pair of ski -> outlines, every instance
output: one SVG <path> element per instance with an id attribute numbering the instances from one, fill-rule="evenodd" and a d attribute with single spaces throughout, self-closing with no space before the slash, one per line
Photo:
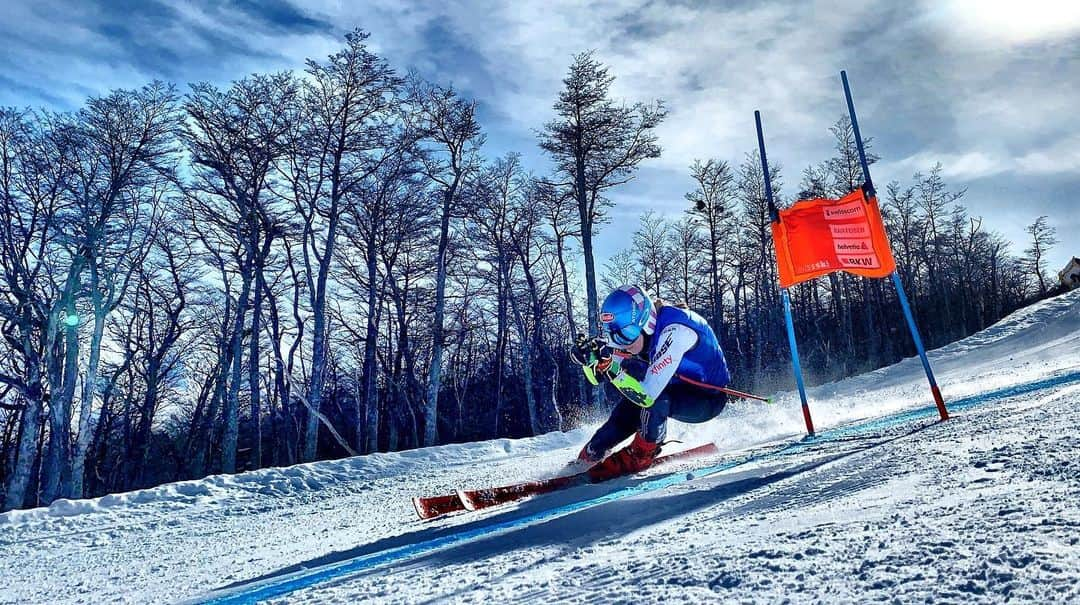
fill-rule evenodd
<path id="1" fill-rule="evenodd" d="M 587 470 L 576 474 L 497 487 L 475 490 L 458 490 L 452 494 L 427 497 L 413 497 L 413 505 L 420 519 L 425 520 L 456 512 L 477 510 L 496 506 L 578 485 L 588 484 L 594 482 Z M 676 461 L 711 455 L 718 452 L 718 447 L 710 443 L 683 451 L 658 457 L 649 468 L 653 468 Z"/>

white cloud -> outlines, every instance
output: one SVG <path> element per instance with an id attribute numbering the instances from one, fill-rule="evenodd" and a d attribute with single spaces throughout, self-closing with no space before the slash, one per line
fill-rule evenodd
<path id="1" fill-rule="evenodd" d="M 1027 44 L 1063 38 L 1080 32 L 1080 2 L 1069 0 L 944 0 L 931 0 L 929 15 L 944 31 L 967 40 L 999 47 L 1003 44 Z"/>
<path id="2" fill-rule="evenodd" d="M 1075 175 L 1080 174 L 1080 135 L 1073 136 L 1059 141 L 1046 148 L 1029 152 L 1015 159 L 1017 168 L 1023 174 L 1038 175 L 1065 174 Z"/>
<path id="3" fill-rule="evenodd" d="M 915 172 L 926 172 L 936 164 L 942 164 L 942 175 L 948 179 L 960 182 L 968 182 L 1005 174 L 1024 176 L 1074 175 L 1080 173 L 1080 136 L 1072 136 L 1058 141 L 1044 149 L 1033 150 L 1015 156 L 1001 151 L 989 151 L 975 150 L 956 153 L 950 152 L 922 151 L 897 161 L 887 161 L 875 166 L 874 172 L 885 175 L 889 179 L 905 179 Z"/>
<path id="4" fill-rule="evenodd" d="M 143 6 L 148 13 L 112 14 L 109 7 L 48 1 L 12 4 L 0 25 L 0 37 L 8 37 L 6 47 L 0 52 L 5 64 L 0 74 L 25 90 L 0 90 L 0 102 L 18 104 L 29 89 L 43 92 L 37 98 L 22 100 L 24 104 L 54 103 L 53 109 L 72 109 L 81 106 L 87 96 L 102 95 L 114 89 L 138 87 L 154 79 L 174 80 L 181 86 L 191 81 L 206 80 L 224 83 L 256 71 L 302 68 L 306 57 L 321 57 L 341 47 L 340 37 L 321 31 L 271 31 L 252 14 L 231 6 L 208 9 L 196 3 L 174 3 L 169 11 L 162 11 L 151 1 Z M 225 49 L 218 46 L 225 39 L 234 45 Z M 171 11 L 171 18 L 163 17 Z"/>
<path id="5" fill-rule="evenodd" d="M 915 172 L 926 172 L 937 164 L 942 164 L 942 175 L 948 179 L 964 182 L 996 175 L 1010 170 L 1012 162 L 998 154 L 979 151 L 971 151 L 960 153 L 937 152 L 929 150 L 917 153 L 897 161 L 887 161 L 875 166 L 873 172 L 884 175 L 890 180 L 894 179 L 901 180 L 909 178 Z"/>
<path id="6" fill-rule="evenodd" d="M 480 8 L 457 5 L 446 13 L 447 20 L 489 63 L 485 66 L 499 86 L 486 101 L 512 122 L 505 126 L 525 131 L 540 127 L 551 115 L 551 108 L 572 54 L 593 48 L 617 78 L 613 93 L 630 102 L 664 98 L 672 111 L 659 132 L 665 154 L 651 164 L 683 172 L 695 157 L 737 158 L 754 147 L 753 110 L 762 109 L 779 158 L 801 155 L 797 150 L 828 148 L 826 128 L 844 108 L 837 71 L 844 65 L 846 49 L 836 43 L 876 8 L 870 1 L 837 12 L 830 2 L 757 4 L 733 8 L 712 4 L 697 8 L 641 0 L 584 4 L 576 1 L 484 5 Z"/>

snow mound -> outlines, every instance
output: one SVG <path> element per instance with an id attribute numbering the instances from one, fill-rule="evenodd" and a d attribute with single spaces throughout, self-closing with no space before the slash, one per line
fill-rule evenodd
<path id="1" fill-rule="evenodd" d="M 311 494 L 335 486 L 356 485 L 356 489 L 364 489 L 367 482 L 408 474 L 432 467 L 448 468 L 520 458 L 575 445 L 587 438 L 582 428 L 568 433 L 552 433 L 528 439 L 500 439 L 460 444 L 453 444 L 389 453 L 379 453 L 336 460 L 299 464 L 287 467 L 269 468 L 229 475 L 212 475 L 202 479 L 172 483 L 150 488 L 80 500 L 59 499 L 49 506 L 26 510 L 16 510 L 0 514 L 0 525 L 109 512 L 121 508 L 143 505 L 154 505 L 159 508 L 179 508 L 200 505 L 217 505 L 270 496 L 284 498 L 303 493 Z"/>
<path id="2" fill-rule="evenodd" d="M 1080 288 L 1034 304 L 1016 311 L 989 327 L 966 338 L 938 349 L 938 356 L 963 354 L 982 348 L 993 346 L 998 349 L 1010 352 L 1023 351 L 1033 345 L 1053 343 L 1061 338 L 1075 339 L 1080 328 Z"/>

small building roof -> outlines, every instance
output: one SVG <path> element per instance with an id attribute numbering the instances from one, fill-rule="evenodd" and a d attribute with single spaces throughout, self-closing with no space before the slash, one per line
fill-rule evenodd
<path id="1" fill-rule="evenodd" d="M 1060 280 L 1064 281 L 1067 275 L 1075 271 L 1076 272 L 1080 273 L 1080 257 L 1076 257 L 1074 256 L 1058 274 Z"/>

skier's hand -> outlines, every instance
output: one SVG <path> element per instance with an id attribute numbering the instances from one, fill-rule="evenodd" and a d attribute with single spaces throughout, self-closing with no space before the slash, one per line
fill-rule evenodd
<path id="1" fill-rule="evenodd" d="M 611 377 L 609 371 L 612 367 L 612 349 L 598 338 L 590 338 L 583 334 L 579 334 L 570 349 L 569 356 L 574 362 L 582 366 L 587 378 L 594 385 L 598 384 L 597 375 L 609 381 Z"/>
<path id="2" fill-rule="evenodd" d="M 570 345 L 568 355 L 571 360 L 578 365 L 585 366 L 591 364 L 592 350 L 590 343 L 590 339 L 583 334 L 578 334 L 574 342 Z"/>
<path id="3" fill-rule="evenodd" d="M 611 355 L 611 349 L 605 345 L 603 341 L 595 337 L 590 338 L 584 334 L 578 334 L 574 342 L 570 348 L 569 355 L 572 361 L 583 366 L 590 366 L 605 358 L 610 359 Z"/>

